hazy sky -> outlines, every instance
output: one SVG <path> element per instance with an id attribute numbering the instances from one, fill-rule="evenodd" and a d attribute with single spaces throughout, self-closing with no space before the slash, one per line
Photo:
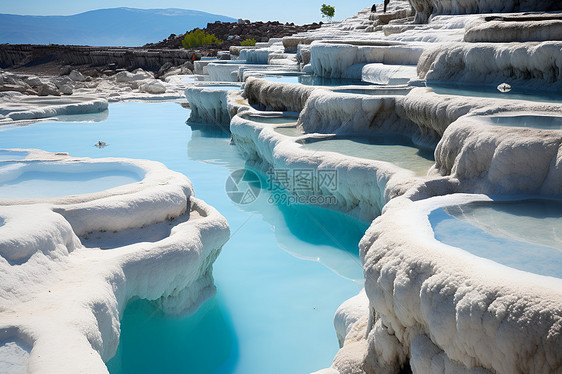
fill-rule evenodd
<path id="1" fill-rule="evenodd" d="M 374 3 L 381 3 L 383 0 L 375 0 L 371 2 L 356 0 L 322 0 L 318 1 L 304 0 L 279 0 L 275 1 L 267 0 L 234 1 L 230 0 L 191 1 L 179 0 L 162 0 L 158 1 L 150 0 L 53 0 L 49 1 L 41 0 L 0 0 L 0 13 L 35 15 L 69 15 L 96 9 L 121 7 L 144 8 L 177 8 L 197 10 L 238 18 L 248 19 L 255 21 L 277 20 L 284 22 L 294 22 L 299 24 L 317 22 L 322 20 L 319 10 L 323 2 L 336 7 L 336 14 L 333 20 L 340 20 L 351 16 L 364 8 L 369 7 Z"/>

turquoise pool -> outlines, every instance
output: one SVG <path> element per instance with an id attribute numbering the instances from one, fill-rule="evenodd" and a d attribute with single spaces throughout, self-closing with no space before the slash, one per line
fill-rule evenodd
<path id="1" fill-rule="evenodd" d="M 410 92 L 411 88 L 409 87 L 404 87 L 396 86 L 398 87 L 386 86 L 381 86 L 371 85 L 364 88 L 354 88 L 350 87 L 346 88 L 336 88 L 331 91 L 339 93 L 358 94 L 365 95 L 382 96 L 405 96 Z"/>
<path id="2" fill-rule="evenodd" d="M 516 269 L 538 274 L 562 278 L 562 200 L 526 199 L 525 200 L 480 202 L 476 202 L 436 209 L 428 216 L 434 231 L 436 240 L 465 250 L 476 255 Z"/>
<path id="3" fill-rule="evenodd" d="M 38 198 L 59 197 L 69 195 L 85 194 L 103 191 L 112 188 L 132 183 L 139 182 L 142 178 L 135 173 L 126 170 L 110 169 L 97 171 L 83 172 L 66 172 L 64 167 L 58 167 L 52 168 L 48 172 L 36 171 L 25 171 L 21 174 L 8 172 L 3 171 L 2 163 L 0 163 L 0 198 L 18 199 L 19 198 Z"/>
<path id="4" fill-rule="evenodd" d="M 522 127 L 547 130 L 562 130 L 562 117 L 554 115 L 526 114 L 520 114 L 518 115 L 500 115 L 485 117 L 482 118 L 485 121 L 498 126 L 515 127 Z"/>
<path id="5" fill-rule="evenodd" d="M 304 148 L 309 150 L 334 152 L 350 156 L 372 160 L 389 162 L 405 169 L 411 170 L 420 176 L 425 176 L 434 163 L 433 155 L 431 151 L 417 148 L 410 140 L 402 136 L 388 135 L 380 135 L 382 136 L 362 137 L 333 137 L 322 139 L 311 139 L 306 141 L 303 145 Z"/>
<path id="6" fill-rule="evenodd" d="M 297 117 L 275 116 L 250 115 L 246 115 L 242 117 L 255 122 L 274 125 L 296 125 L 298 119 Z"/>
<path id="7" fill-rule="evenodd" d="M 116 356 L 106 364 L 111 373 L 271 373 L 306 373 L 330 366 L 338 347 L 332 318 L 340 303 L 356 294 L 363 285 L 362 269 L 358 256 L 357 245 L 368 225 L 336 212 L 308 206 L 278 206 L 267 203 L 269 191 L 264 188 L 255 204 L 240 206 L 231 201 L 225 192 L 225 182 L 231 172 L 244 168 L 244 161 L 230 142 L 230 135 L 215 127 L 200 126 L 196 130 L 184 124 L 190 112 L 174 103 L 129 103 L 110 105 L 108 121 L 95 123 L 39 123 L 24 127 L 4 127 L 0 129 L 0 148 L 38 148 L 53 152 L 67 151 L 73 156 L 147 158 L 165 163 L 169 168 L 186 174 L 193 182 L 197 196 L 218 209 L 230 222 L 232 237 L 215 263 L 214 275 L 218 293 L 193 315 L 181 318 L 167 318 L 150 302 L 141 299 L 131 302 L 123 314 L 121 343 Z M 102 149 L 91 146 L 101 140 L 110 145 Z"/>
<path id="8" fill-rule="evenodd" d="M 0 161 L 15 160 L 20 160 L 25 159 L 28 155 L 29 153 L 25 151 L 18 151 L 4 150 L 0 150 Z"/>
<path id="9" fill-rule="evenodd" d="M 284 127 L 277 127 L 273 130 L 276 132 L 286 136 L 294 137 L 298 137 L 306 134 L 302 131 L 297 128 L 299 127 L 293 126 L 286 126 L 288 127 L 282 126 Z"/>
<path id="10" fill-rule="evenodd" d="M 427 86 L 431 88 L 436 93 L 442 95 L 454 95 L 487 98 L 494 98 L 516 100 L 521 100 L 560 103 L 562 100 L 562 92 L 546 91 L 531 90 L 524 87 L 513 86 L 510 92 L 501 93 L 495 86 L 489 85 L 461 84 L 438 83 L 428 82 Z"/>

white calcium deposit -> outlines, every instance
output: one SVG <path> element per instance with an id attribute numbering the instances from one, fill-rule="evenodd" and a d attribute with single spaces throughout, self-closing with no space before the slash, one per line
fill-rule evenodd
<path id="1" fill-rule="evenodd" d="M 192 85 L 185 90 L 185 95 L 189 103 L 191 111 L 189 121 L 199 123 L 222 124 L 228 124 L 231 117 L 228 106 L 228 97 L 235 93 L 231 86 L 219 83 L 210 82 L 209 84 L 204 84 Z M 242 91 L 242 85 L 238 86 Z"/>
<path id="2" fill-rule="evenodd" d="M 244 82 L 243 94 L 191 84 L 185 92 L 192 108 L 192 121 L 222 124 L 229 123 L 233 141 L 248 162 L 260 168 L 336 170 L 338 179 L 336 190 L 323 189 L 317 193 L 338 198 L 334 208 L 364 220 L 374 220 L 359 245 L 365 276 L 365 291 L 341 305 L 334 320 L 341 349 L 324 374 L 397 373 L 411 370 L 415 373 L 559 373 L 562 368 L 562 280 L 514 269 L 437 241 L 427 215 L 437 208 L 466 202 L 529 196 L 558 200 L 562 194 L 562 129 L 501 125 L 490 120 L 494 116 L 561 118 L 562 104 L 556 102 L 562 83 L 562 50 L 559 13 L 493 13 L 561 10 L 556 1 L 442 0 L 392 1 L 385 14 L 378 3 L 375 14 L 368 7 L 349 19 L 251 48 L 231 47 L 231 61 L 196 61 L 195 72 L 208 81 Z M 7 368 L 27 366 L 34 372 L 74 372 L 86 367 L 104 369 L 102 360 L 111 357 L 117 345 L 119 314 L 129 298 L 136 296 L 160 301 L 165 309 L 175 311 L 177 305 L 193 306 L 211 286 L 210 265 L 229 232 L 222 216 L 192 197 L 189 181 L 152 163 L 106 160 L 129 168 L 132 164 L 146 171 L 144 186 L 133 184 L 82 197 L 0 203 L 0 232 L 11 230 L 5 239 L 22 250 L 0 246 L 6 281 L 0 300 L 8 306 L 0 312 L 0 357 Z M 302 142 L 326 139 L 335 135 L 400 134 L 435 152 L 435 166 L 423 177 L 390 163 L 307 149 Z M 92 84 L 73 74 L 75 94 L 90 87 L 117 100 L 174 95 L 185 81 L 168 76 L 165 83 L 154 83 L 151 76 L 139 71 Z M 114 226 L 122 230 L 136 230 L 143 225 L 166 225 L 165 219 L 179 216 L 180 222 L 169 232 L 164 229 L 160 242 L 121 244 L 127 236 L 116 233 L 114 249 L 101 250 L 94 247 L 111 247 L 112 233 L 95 236 L 89 233 Z M 378 84 L 374 86 L 325 87 L 271 82 L 256 77 L 306 74 L 321 78 L 352 79 Z M 251 119 L 257 116 L 283 116 L 287 111 L 299 117 L 292 137 L 275 130 L 286 125 Z M 22 80 L 22 92 L 35 85 L 47 93 L 53 86 L 33 79 Z M 460 83 L 458 94 L 440 94 L 435 84 Z M 499 86 L 530 95 L 522 98 L 505 91 L 500 98 L 486 92 Z M 89 164 L 95 161 L 62 157 L 51 162 Z M 22 214 L 34 216 L 34 226 L 17 224 Z M 482 97 L 468 96 L 461 88 L 468 82 Z M 174 278 L 180 262 L 189 269 L 189 275 Z M 163 269 L 152 282 L 147 275 L 151 266 Z M 143 216 L 149 208 L 159 217 L 149 222 Z M 549 101 L 536 97 L 547 92 L 556 98 Z M 93 241 L 92 247 L 84 248 L 75 233 L 79 232 L 83 243 Z M 192 250 L 197 254 L 183 260 L 177 259 Z M 7 112 L 0 112 L 0 121 L 7 120 Z M 36 249 L 45 239 L 49 244 Z"/>
<path id="3" fill-rule="evenodd" d="M 464 37 L 464 41 L 469 42 L 532 42 L 562 40 L 562 17 L 559 13 L 545 14 L 509 14 L 504 16 L 498 15 L 485 17 L 483 16 L 476 18 L 466 25 L 466 31 Z"/>
<path id="4" fill-rule="evenodd" d="M 271 168 L 282 169 L 335 170 L 338 176 L 337 181 L 337 187 L 332 191 L 325 189 L 317 192 L 327 196 L 335 196 L 338 203 L 330 208 L 342 211 L 362 220 L 370 220 L 379 215 L 383 206 L 391 199 L 404 193 L 421 179 L 415 176 L 414 172 L 400 168 L 388 162 L 362 159 L 331 152 L 306 150 L 293 138 L 277 133 L 271 125 L 253 121 L 244 116 L 253 112 L 247 111 L 231 120 L 232 139 L 246 159 L 264 170 Z M 314 135 L 299 138 L 305 139 Z"/>
<path id="5" fill-rule="evenodd" d="M 522 12 L 552 10 L 560 10 L 561 6 L 554 1 L 546 0 L 461 0 L 457 1 L 445 0 L 411 0 L 412 6 L 416 12 L 416 22 L 427 22 L 430 15 L 435 14 L 456 14 L 479 13 L 510 12 Z"/>
<path id="6" fill-rule="evenodd" d="M 299 118 L 299 124 L 305 132 L 333 133 L 342 134 L 361 134 L 365 135 L 377 133 L 392 132 L 405 133 L 415 137 L 418 128 L 407 120 L 402 120 L 397 114 L 395 108 L 397 97 L 389 95 L 367 95 L 348 93 L 340 93 L 321 90 L 315 90 L 310 96 Z"/>
<path id="7" fill-rule="evenodd" d="M 562 86 L 562 42 L 543 42 L 513 43 L 504 44 L 492 43 L 456 43 L 436 46 L 426 50 L 421 57 L 418 67 L 418 73 L 420 78 L 430 81 L 480 82 L 486 83 L 507 82 L 513 85 L 524 85 L 536 88 L 547 88 L 551 90 L 559 90 Z"/>
<path id="8" fill-rule="evenodd" d="M 365 265 L 366 291 L 369 296 L 372 317 L 365 336 L 369 350 L 364 365 L 377 371 L 385 367 L 401 367 L 407 360 L 415 372 L 458 372 L 541 373 L 556 372 L 562 364 L 560 353 L 562 346 L 562 284 L 560 279 L 536 275 L 503 266 L 441 243 L 435 239 L 427 217 L 432 210 L 444 205 L 473 201 L 475 195 L 450 195 L 414 202 L 405 197 L 395 199 L 386 206 L 383 215 L 375 221 L 360 244 L 361 255 Z"/>
<path id="9" fill-rule="evenodd" d="M 284 39 L 285 53 L 296 52 L 303 71 L 327 78 L 349 78 L 385 85 L 376 89 L 361 86 L 325 87 L 269 82 L 254 74 L 243 75 L 244 94 L 253 109 L 242 106 L 230 113 L 232 139 L 248 162 L 263 168 L 335 168 L 342 177 L 337 189 L 338 209 L 365 220 L 377 217 L 359 245 L 365 272 L 365 292 L 342 304 L 334 319 L 341 348 L 331 367 L 318 373 L 395 373 L 408 368 L 417 373 L 555 373 L 562 367 L 562 296 L 560 279 L 531 274 L 502 265 L 436 241 L 427 215 L 439 206 L 487 198 L 476 193 L 560 197 L 562 193 L 562 130 L 497 125 L 489 120 L 491 115 L 560 117 L 562 105 L 558 103 L 505 98 L 442 95 L 422 86 L 427 82 L 468 82 L 495 87 L 505 82 L 516 88 L 545 88 L 555 92 L 560 82 L 562 49 L 556 32 L 560 22 L 557 15 L 475 14 L 452 16 L 448 14 L 533 8 L 545 3 L 498 4 L 491 2 L 450 3 L 435 1 L 414 1 L 414 13 L 402 2 L 395 2 L 386 14 L 370 12 L 367 8 L 351 19 Z M 391 164 L 356 158 L 329 152 L 307 150 L 298 143 L 311 139 L 321 139 L 327 134 L 366 135 L 381 133 L 407 134 L 418 144 L 435 148 L 436 165 L 425 178 L 417 178 Z M 286 136 L 274 130 L 278 125 L 252 120 L 252 116 L 279 115 L 283 113 L 258 112 L 254 109 L 298 112 L 299 136 Z M 270 46 L 241 52 L 247 58 L 265 64 L 272 52 Z"/>
<path id="10" fill-rule="evenodd" d="M 58 119 L 68 115 L 101 113 L 107 110 L 109 102 L 144 101 L 178 101 L 184 98 L 184 90 L 189 84 L 189 79 L 184 75 L 180 75 L 185 69 L 177 69 L 165 74 L 161 79 L 155 79 L 155 74 L 138 69 L 133 72 L 123 71 L 111 76 L 104 76 L 100 78 L 85 77 L 79 72 L 74 69 L 68 76 L 54 77 L 38 77 L 33 75 L 17 74 L 0 71 L 0 90 L 6 92 L 0 92 L 0 125 L 26 124 L 41 119 Z"/>
<path id="11" fill-rule="evenodd" d="M 106 111 L 108 107 L 108 100 L 97 98 L 93 96 L 82 96 L 74 95 L 60 98 L 56 97 L 43 97 L 29 96 L 16 92 L 4 92 L 0 94 L 0 125 L 11 124 L 17 124 L 32 120 L 56 117 L 59 116 L 81 114 L 98 113 Z"/>
<path id="12" fill-rule="evenodd" d="M 118 346 L 120 330 L 120 317 L 128 301 L 134 298 L 153 300 L 167 313 L 180 314 L 194 310 L 213 293 L 212 264 L 229 236 L 229 229 L 225 219 L 215 210 L 194 197 L 190 181 L 183 175 L 173 172 L 156 162 L 118 159 L 79 159 L 26 149 L 27 157 L 10 163 L 31 164 L 38 169 L 57 166 L 83 172 L 118 166 L 143 175 L 142 181 L 97 193 L 56 198 L 17 200 L 1 200 L 0 208 L 0 371 L 5 372 L 26 371 L 32 373 L 74 373 L 78 372 L 101 373 L 108 372 L 104 362 L 113 356 Z"/>
<path id="13" fill-rule="evenodd" d="M 463 190 L 472 192 L 494 194 L 540 194 L 550 196 L 562 196 L 562 130 L 532 129 L 517 127 L 506 127 L 490 125 L 476 117 L 466 117 L 458 120 L 447 128 L 435 152 L 436 166 L 441 173 L 463 181 Z M 562 107 L 552 114 L 560 115 Z"/>

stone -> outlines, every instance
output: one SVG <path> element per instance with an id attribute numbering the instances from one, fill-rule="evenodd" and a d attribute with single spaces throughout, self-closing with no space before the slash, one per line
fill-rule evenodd
<path id="1" fill-rule="evenodd" d="M 73 81 L 80 82 L 84 81 L 86 79 L 83 74 L 76 70 L 72 70 L 69 74 L 69 78 L 73 80 Z"/>
<path id="2" fill-rule="evenodd" d="M 36 86 L 34 87 L 41 85 L 42 83 L 38 76 L 29 76 L 24 78 L 23 78 L 26 83 L 33 87 Z"/>
<path id="3" fill-rule="evenodd" d="M 67 75 L 71 73 L 72 69 L 72 67 L 68 65 L 67 65 L 60 67 L 59 74 L 62 75 Z"/>
<path id="4" fill-rule="evenodd" d="M 65 95 L 72 95 L 73 93 L 73 89 L 71 85 L 65 84 L 59 88 L 60 92 L 61 93 Z"/>
<path id="5" fill-rule="evenodd" d="M 48 82 L 49 83 L 44 83 L 41 85 L 37 87 L 37 92 L 39 96 L 60 96 L 61 94 L 55 85 L 54 83 Z"/>
<path id="6" fill-rule="evenodd" d="M 152 94 L 162 94 L 166 92 L 166 88 L 165 87 L 160 81 L 154 80 L 152 81 L 144 84 L 140 86 L 140 91 Z"/>

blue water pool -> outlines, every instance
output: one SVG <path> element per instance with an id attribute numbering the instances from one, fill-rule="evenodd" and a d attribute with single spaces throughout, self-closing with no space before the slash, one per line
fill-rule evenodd
<path id="1" fill-rule="evenodd" d="M 15 160 L 20 160 L 25 159 L 28 155 L 29 153 L 25 151 L 20 151 L 4 150 L 0 150 L 0 161 Z"/>
<path id="2" fill-rule="evenodd" d="M 401 87 L 391 87 L 377 86 L 373 85 L 371 86 L 365 86 L 365 88 L 357 88 L 353 87 L 341 88 L 332 89 L 333 92 L 355 94 L 367 95 L 380 96 L 405 96 L 410 92 L 411 88 Z"/>
<path id="3" fill-rule="evenodd" d="M 58 115 L 50 120 L 56 121 L 63 122 L 102 122 L 107 120 L 109 113 L 108 109 L 104 111 L 94 113 L 82 114 Z"/>
<path id="4" fill-rule="evenodd" d="M 498 126 L 517 127 L 522 127 L 538 129 L 553 130 L 562 130 L 562 116 L 547 115 L 518 114 L 520 115 L 502 115 L 483 117 L 484 120 Z"/>
<path id="5" fill-rule="evenodd" d="M 465 250 L 478 256 L 483 257 L 513 268 L 539 274 L 562 278 L 562 200 L 529 199 L 525 200 L 510 201 L 476 202 L 442 208 L 435 210 L 430 214 L 429 219 L 434 231 L 436 240 Z"/>
<path id="6" fill-rule="evenodd" d="M 513 86 L 510 92 L 500 92 L 495 86 L 464 84 L 428 83 L 427 86 L 431 88 L 435 93 L 442 95 L 454 95 L 475 97 L 488 98 L 494 98 L 516 100 L 521 100 L 558 103 L 562 102 L 562 93 L 553 91 L 544 91 L 532 90 L 522 87 Z"/>
<path id="7" fill-rule="evenodd" d="M 334 152 L 355 157 L 373 160 L 389 162 L 405 169 L 412 170 L 418 175 L 426 175 L 434 163 L 433 155 L 431 151 L 419 149 L 413 145 L 409 139 L 400 136 L 388 135 L 389 136 L 363 137 L 359 138 L 335 137 L 324 139 L 311 139 L 303 144 L 304 148 L 309 150 Z"/>
<path id="8" fill-rule="evenodd" d="M 122 185 L 138 182 L 142 179 L 138 174 L 126 170 L 110 169 L 101 171 L 81 172 L 64 172 L 65 167 L 55 167 L 48 171 L 24 171 L 22 174 L 6 172 L 0 166 L 0 199 L 62 197 L 60 196 L 83 194 L 98 192 Z"/>
<path id="9" fill-rule="evenodd" d="M 216 84 L 218 85 L 196 85 L 196 87 L 198 87 L 210 90 L 221 91 L 231 91 L 240 90 L 243 88 L 239 85 L 222 85 Z"/>
<path id="10" fill-rule="evenodd" d="M 311 75 L 279 75 L 277 76 L 271 76 L 259 77 L 262 79 L 273 82 L 282 83 L 299 83 L 304 85 L 325 86 L 332 86 L 355 85 L 373 85 L 370 83 L 361 81 L 361 80 L 352 79 L 334 78 L 327 78 Z"/>
<path id="11" fill-rule="evenodd" d="M 298 118 L 294 117 L 276 116 L 270 116 L 250 115 L 246 115 L 243 117 L 255 122 L 276 125 L 296 125 Z"/>
<path id="12" fill-rule="evenodd" d="M 304 135 L 305 133 L 297 127 L 295 126 L 286 126 L 288 127 L 282 126 L 284 127 L 277 127 L 273 130 L 276 132 L 286 136 L 294 137 L 298 137 Z"/>
<path id="13" fill-rule="evenodd" d="M 251 120 L 251 121 L 261 123 L 273 125 L 275 126 L 274 130 L 278 133 L 288 136 L 292 137 L 296 137 L 304 135 L 304 132 L 298 129 L 296 126 L 299 117 L 293 116 L 285 116 L 263 115 L 244 115 L 244 118 Z"/>
<path id="14" fill-rule="evenodd" d="M 192 128 L 184 124 L 190 112 L 174 103 L 129 103 L 110 105 L 108 121 L 97 123 L 40 123 L 24 127 L 12 127 L 0 135 L 0 148 L 38 148 L 50 151 L 67 151 L 73 156 L 147 158 L 162 162 L 171 169 L 184 173 L 193 181 L 196 195 L 218 209 L 230 222 L 232 236 L 213 267 L 218 293 L 193 315 L 181 318 L 172 318 L 162 315 L 152 303 L 144 300 L 133 301 L 126 309 L 122 321 L 122 335 L 117 355 L 107 363 L 110 373 L 247 373 L 308 373 L 330 365 L 338 347 L 332 318 L 339 304 L 359 291 L 363 283 L 362 269 L 358 256 L 357 244 L 368 225 L 333 211 L 301 205 L 273 205 L 268 203 L 269 190 L 264 186 L 257 200 L 252 204 L 241 206 L 231 201 L 225 192 L 225 183 L 230 173 L 244 167 L 245 163 L 230 141 L 230 135 L 215 127 Z M 91 145 L 101 140 L 110 145 L 100 149 Z"/>
<path id="15" fill-rule="evenodd" d="M 258 78 L 263 79 L 267 81 L 279 83 L 301 83 L 302 77 L 304 76 L 300 75 L 280 75 L 278 76 L 266 76 L 260 77 Z"/>

